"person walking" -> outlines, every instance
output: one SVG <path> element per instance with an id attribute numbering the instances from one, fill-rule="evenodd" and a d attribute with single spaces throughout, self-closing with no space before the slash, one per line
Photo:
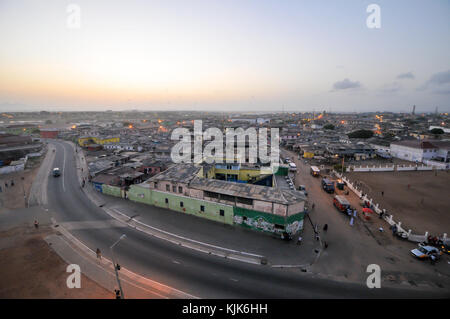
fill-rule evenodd
<path id="1" fill-rule="evenodd" d="M 97 248 L 96 252 L 97 258 L 101 260 L 101 252 L 99 248 Z"/>
<path id="2" fill-rule="evenodd" d="M 15 186 L 14 185 L 14 180 L 11 180 L 11 187 Z"/>
<path id="3" fill-rule="evenodd" d="M 384 194 L 384 191 L 381 191 L 381 195 L 383 198 Z"/>
<path id="4" fill-rule="evenodd" d="M 34 223 L 35 229 L 38 229 L 39 225 L 39 224 L 37 220 L 35 220 Z"/>
<path id="5" fill-rule="evenodd" d="M 313 210 L 315 206 L 315 203 L 312 203 L 311 211 L 312 210 Z"/>
<path id="6" fill-rule="evenodd" d="M 302 237 L 300 236 L 299 236 L 297 241 L 297 245 L 300 245 L 302 241 Z"/>
<path id="7" fill-rule="evenodd" d="M 328 227 L 328 224 L 325 224 L 323 228 L 324 231 L 327 231 Z"/>
<path id="8" fill-rule="evenodd" d="M 8 188 L 8 184 L 9 183 L 5 182 L 5 188 Z"/>

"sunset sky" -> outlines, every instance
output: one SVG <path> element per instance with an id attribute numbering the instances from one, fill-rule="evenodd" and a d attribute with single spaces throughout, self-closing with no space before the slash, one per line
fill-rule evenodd
<path id="1" fill-rule="evenodd" d="M 413 1 L 301 0 L 290 1 L 240 0 L 196 0 L 122 1 L 0 0 L 0 111 L 47 110 L 99 110 L 114 109 L 244 111 L 297 111 L 319 110 L 344 111 L 410 111 L 414 103 L 418 112 L 450 110 L 450 0 Z M 381 9 L 381 29 L 369 29 L 366 25 L 367 5 L 377 3 Z M 67 6 L 72 3 L 81 9 L 81 28 L 69 28 Z"/>

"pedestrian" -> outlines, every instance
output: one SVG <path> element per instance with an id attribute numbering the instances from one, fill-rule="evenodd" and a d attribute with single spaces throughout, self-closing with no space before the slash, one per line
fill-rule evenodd
<path id="1" fill-rule="evenodd" d="M 5 188 L 8 188 L 8 184 L 9 183 L 5 182 Z"/>
<path id="2" fill-rule="evenodd" d="M 34 224 L 35 228 L 38 229 L 39 225 L 38 221 L 36 220 L 35 219 Z"/>
<path id="3" fill-rule="evenodd" d="M 11 187 L 15 186 L 14 185 L 14 180 L 11 180 Z"/>
<path id="4" fill-rule="evenodd" d="M 96 253 L 98 259 L 101 259 L 101 252 L 99 248 L 97 248 Z"/>
<path id="5" fill-rule="evenodd" d="M 384 191 L 381 191 L 381 195 L 384 196 Z"/>
<path id="6" fill-rule="evenodd" d="M 328 227 L 328 224 L 325 224 L 323 228 L 324 231 L 327 231 Z"/>
<path id="7" fill-rule="evenodd" d="M 302 241 L 302 237 L 300 236 L 299 236 L 297 241 L 297 245 L 300 245 Z"/>
<path id="8" fill-rule="evenodd" d="M 312 203 L 312 211 L 314 209 L 315 205 L 315 203 Z"/>
<path id="9" fill-rule="evenodd" d="M 431 264 L 434 265 L 435 264 L 436 260 L 437 259 L 435 254 L 431 254 L 430 256 Z"/>
<path id="10" fill-rule="evenodd" d="M 392 228 L 393 235 L 395 235 L 396 234 L 398 229 L 397 226 L 398 225 L 394 225 Z"/>
<path id="11" fill-rule="evenodd" d="M 324 242 L 324 248 L 327 249 L 328 245 L 328 244 L 325 240 Z"/>

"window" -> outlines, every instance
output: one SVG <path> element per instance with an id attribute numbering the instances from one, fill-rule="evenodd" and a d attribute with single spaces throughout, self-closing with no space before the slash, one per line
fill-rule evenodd
<path id="1" fill-rule="evenodd" d="M 200 209 L 203 213 L 205 211 L 205 207 L 202 205 L 201 204 Z"/>
<path id="2" fill-rule="evenodd" d="M 180 207 L 184 207 L 184 203 L 182 202 L 180 202 Z"/>
<path id="3" fill-rule="evenodd" d="M 166 184 L 166 191 L 170 191 L 170 185 Z"/>
<path id="4" fill-rule="evenodd" d="M 168 198 L 165 198 L 165 203 L 168 204 L 169 203 Z"/>
<path id="5" fill-rule="evenodd" d="M 253 200 L 251 199 L 240 197 L 238 197 L 236 198 L 238 203 L 240 203 L 248 205 L 253 205 Z"/>
<path id="6" fill-rule="evenodd" d="M 180 185 L 178 188 L 178 192 L 181 193 L 183 192 L 183 189 Z"/>
<path id="7" fill-rule="evenodd" d="M 224 216 L 224 210 L 221 209 L 220 212 L 220 216 Z"/>
<path id="8" fill-rule="evenodd" d="M 176 190 L 176 186 L 172 186 L 172 190 L 175 194 Z"/>

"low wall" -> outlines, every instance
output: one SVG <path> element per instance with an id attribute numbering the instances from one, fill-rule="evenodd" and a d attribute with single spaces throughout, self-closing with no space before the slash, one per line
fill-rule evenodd
<path id="1" fill-rule="evenodd" d="M 414 164 L 407 165 L 403 165 L 381 166 L 349 166 L 348 169 L 349 172 L 378 172 L 401 171 L 422 171 L 443 170 L 448 169 L 449 164 L 435 162 L 429 163 L 433 161 L 427 161 L 428 165 L 412 165 Z"/>

